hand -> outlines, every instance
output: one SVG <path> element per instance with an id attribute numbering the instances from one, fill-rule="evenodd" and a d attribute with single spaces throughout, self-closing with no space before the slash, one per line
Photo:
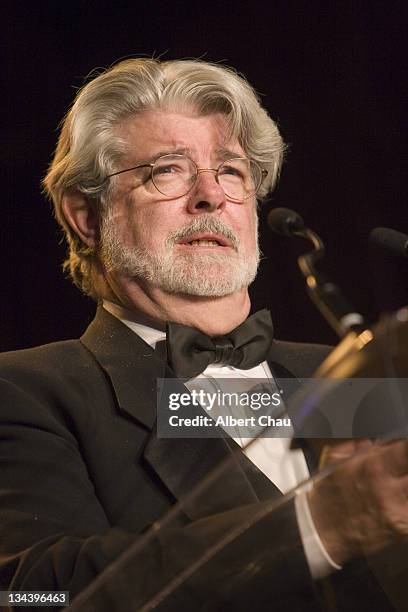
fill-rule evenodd
<path id="1" fill-rule="evenodd" d="M 382 444 L 374 443 L 368 440 L 350 440 L 331 446 L 325 446 L 321 456 L 320 468 L 334 466 L 333 472 L 315 484 L 313 490 L 309 492 L 309 502 L 312 515 L 316 528 L 328 553 L 334 561 L 341 565 L 352 558 L 364 554 L 368 556 L 376 553 L 395 541 L 408 538 L 408 440 L 399 440 Z M 336 464 L 348 458 L 343 464 Z"/>

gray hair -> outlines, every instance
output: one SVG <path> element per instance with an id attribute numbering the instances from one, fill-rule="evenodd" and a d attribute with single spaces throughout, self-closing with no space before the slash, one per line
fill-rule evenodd
<path id="1" fill-rule="evenodd" d="M 118 168 L 118 163 L 126 151 L 126 142 L 114 133 L 114 127 L 130 116 L 150 109 L 181 112 L 193 110 L 202 116 L 217 113 L 224 113 L 229 136 L 236 137 L 247 156 L 257 161 L 269 172 L 257 195 L 262 199 L 273 189 L 279 175 L 284 149 L 284 145 L 277 126 L 260 104 L 257 94 L 245 79 L 231 68 L 198 60 L 178 60 L 161 62 L 156 59 L 127 59 L 100 74 L 81 89 L 63 122 L 54 158 L 43 182 L 45 190 L 54 203 L 56 217 L 64 232 L 68 243 L 68 256 L 64 264 L 75 284 L 91 297 L 98 298 L 91 278 L 96 255 L 94 250 L 85 244 L 70 226 L 65 217 L 62 205 L 64 194 L 80 192 L 97 203 L 101 218 L 106 214 L 115 182 L 105 179 Z"/>

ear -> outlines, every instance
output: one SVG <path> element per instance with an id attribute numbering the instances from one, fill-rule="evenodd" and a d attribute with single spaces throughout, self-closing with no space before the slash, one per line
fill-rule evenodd
<path id="1" fill-rule="evenodd" d="M 95 203 L 91 201 L 80 193 L 76 192 L 64 195 L 62 203 L 63 212 L 67 221 L 76 234 L 80 237 L 83 242 L 90 247 L 95 247 L 98 241 L 99 235 L 99 217 L 97 213 L 97 209 Z"/>

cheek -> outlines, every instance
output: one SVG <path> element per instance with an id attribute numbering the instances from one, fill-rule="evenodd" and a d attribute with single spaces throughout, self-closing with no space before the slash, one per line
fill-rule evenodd
<path id="1" fill-rule="evenodd" d="M 109 222 L 115 230 L 115 234 L 120 238 L 122 243 L 126 246 L 132 246 L 134 242 L 134 215 L 126 197 L 117 197 L 110 214 Z"/>
<path id="2" fill-rule="evenodd" d="M 169 234 L 174 228 L 174 215 L 163 214 L 158 208 L 154 209 L 154 207 L 135 211 L 129 224 L 131 227 L 131 233 L 134 240 L 143 245 L 156 251 L 163 250 L 167 238 Z"/>
<path id="3" fill-rule="evenodd" d="M 244 218 L 241 218 L 240 227 L 241 225 L 241 240 L 252 247 L 256 244 L 257 236 L 257 218 L 255 210 L 248 209 Z"/>

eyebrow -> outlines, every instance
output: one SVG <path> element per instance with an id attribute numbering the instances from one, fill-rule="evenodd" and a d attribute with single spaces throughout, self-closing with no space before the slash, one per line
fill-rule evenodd
<path id="1" fill-rule="evenodd" d="M 175 148 L 169 147 L 168 149 L 164 149 L 157 152 L 148 159 L 145 159 L 142 163 L 146 163 L 146 164 L 155 162 L 159 157 L 166 155 L 187 155 L 192 156 L 192 151 L 190 148 L 186 147 Z"/>
<path id="2" fill-rule="evenodd" d="M 229 159 L 245 157 L 245 153 L 244 155 L 231 150 L 227 148 L 222 147 L 218 149 L 217 148 L 216 152 L 219 157 L 224 160 L 228 160 Z"/>
<path id="3" fill-rule="evenodd" d="M 191 148 L 187 147 L 183 147 L 175 148 L 169 147 L 169 148 L 161 150 L 157 152 L 148 159 L 146 159 L 140 163 L 142 164 L 147 163 L 145 164 L 153 163 L 160 157 L 164 155 L 187 155 L 193 159 L 194 152 Z M 224 147 L 219 147 L 215 152 L 217 156 L 222 160 L 226 160 L 230 159 L 243 157 L 243 155 L 237 152 Z"/>

